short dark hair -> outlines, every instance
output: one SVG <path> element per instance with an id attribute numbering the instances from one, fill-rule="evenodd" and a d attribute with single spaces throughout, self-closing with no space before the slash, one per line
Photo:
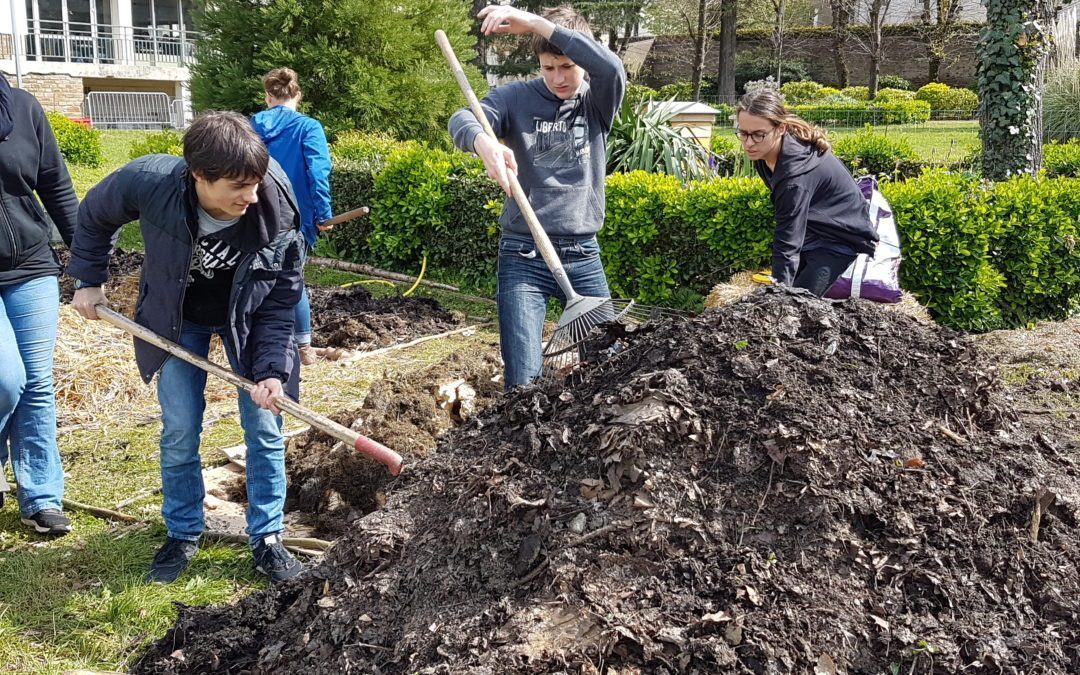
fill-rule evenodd
<path id="1" fill-rule="evenodd" d="M 190 171 L 200 173 L 203 177 L 212 182 L 222 178 L 236 179 L 253 178 L 263 179 L 269 166 L 269 154 L 267 148 L 246 117 L 234 112 L 209 111 L 199 115 L 183 134 L 183 155 Z"/>
<path id="2" fill-rule="evenodd" d="M 585 33 L 591 37 L 592 32 L 587 20 L 572 7 L 564 5 L 544 10 L 541 16 L 557 26 L 571 30 Z M 534 53 L 537 57 L 545 53 L 563 57 L 564 53 L 547 39 L 535 34 L 532 41 L 532 46 Z"/>

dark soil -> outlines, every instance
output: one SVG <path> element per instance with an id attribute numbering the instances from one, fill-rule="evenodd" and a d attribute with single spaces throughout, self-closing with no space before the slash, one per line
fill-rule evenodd
<path id="1" fill-rule="evenodd" d="M 108 279 L 106 289 L 107 298 L 111 308 L 129 317 L 133 315 L 138 295 L 138 281 L 145 257 L 142 252 L 117 249 L 110 259 L 108 267 Z M 62 304 L 70 303 L 74 293 L 74 279 L 63 273 L 60 277 L 60 299 Z M 70 255 L 66 248 L 57 252 L 60 262 L 65 268 L 68 263 Z"/>
<path id="2" fill-rule="evenodd" d="M 486 349 L 454 354 L 431 366 L 407 375 L 389 375 L 373 384 L 359 409 L 334 415 L 334 420 L 396 450 L 409 462 L 425 456 L 435 449 L 439 436 L 491 405 L 502 392 L 501 367 L 497 345 L 488 345 Z M 349 447 L 319 431 L 308 431 L 292 440 L 285 456 L 289 481 L 287 509 L 309 512 L 318 536 L 335 537 L 345 531 L 353 521 L 381 506 L 385 499 L 382 490 L 390 480 L 387 472 Z M 467 384 L 476 395 L 467 401 L 439 395 L 439 387 L 459 383 Z"/>
<path id="3" fill-rule="evenodd" d="M 347 288 L 322 288 L 308 286 L 312 307 L 313 334 L 312 343 L 315 347 L 334 347 L 352 349 L 373 349 L 459 328 L 465 326 L 465 317 L 460 313 L 444 309 L 437 301 L 429 298 L 396 297 L 392 298 L 374 298 L 368 290 L 359 285 Z"/>
<path id="4" fill-rule="evenodd" d="M 321 564 L 300 577 L 227 607 L 182 608 L 175 627 L 134 666 L 137 673 L 579 673 L 1059 673 L 1080 671 L 1080 470 L 1075 438 L 1033 435 L 1018 424 L 990 362 L 965 337 L 865 303 L 832 304 L 801 294 L 767 289 L 689 322 L 647 328 L 619 339 L 620 353 L 569 384 L 518 389 L 482 416 L 445 435 L 437 451 L 415 462 L 386 491 L 386 506 L 356 521 Z"/>

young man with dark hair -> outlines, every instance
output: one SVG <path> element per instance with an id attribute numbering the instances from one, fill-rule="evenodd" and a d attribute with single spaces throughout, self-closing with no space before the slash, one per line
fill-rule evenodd
<path id="1" fill-rule="evenodd" d="M 479 12 L 482 33 L 531 34 L 542 77 L 499 86 L 480 102 L 501 144 L 485 135 L 468 107 L 454 114 L 448 125 L 456 147 L 479 154 L 490 176 L 510 195 L 507 171 L 515 172 L 540 222 L 562 259 L 574 289 L 581 295 L 607 297 L 609 292 L 596 237 L 604 222 L 605 208 L 606 140 L 623 98 L 627 78 L 619 57 L 595 41 L 586 20 L 569 7 L 558 7 L 540 16 L 506 6 L 488 6 Z M 508 197 L 500 217 L 502 229 L 498 261 L 498 309 L 506 388 L 526 383 L 539 374 L 542 366 L 541 340 L 547 301 L 552 296 L 566 300 L 538 251 L 517 205 Z"/>
<path id="2" fill-rule="evenodd" d="M 299 397 L 298 354 L 292 336 L 294 307 L 301 296 L 304 249 L 297 206 L 289 182 L 245 117 L 234 113 L 206 113 L 197 118 L 183 136 L 184 157 L 146 155 L 115 171 L 88 192 L 80 207 L 67 273 L 77 280 L 73 306 L 87 319 L 97 319 L 96 305 L 105 304 L 104 284 L 114 239 L 122 225 L 138 219 L 146 248 L 134 321 L 201 356 L 207 356 L 213 334 L 220 336 L 233 371 L 258 383 L 254 392 L 239 391 L 239 411 L 246 444 L 247 527 L 256 568 L 275 582 L 295 576 L 303 568 L 280 543 L 286 486 L 281 418 L 273 402 L 281 396 Z M 203 507 L 204 492 L 199 451 L 207 373 L 136 338 L 136 362 L 146 383 L 158 372 L 157 390 L 163 421 L 160 452 L 166 542 L 157 553 L 146 580 L 167 583 L 176 579 L 195 555 L 204 524 Z"/>

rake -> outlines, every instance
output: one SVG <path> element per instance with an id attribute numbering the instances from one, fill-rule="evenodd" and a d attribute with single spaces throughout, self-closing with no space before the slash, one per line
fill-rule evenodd
<path id="1" fill-rule="evenodd" d="M 540 253 L 565 296 L 564 308 L 556 329 L 544 348 L 542 378 L 568 374 L 575 366 L 587 360 L 586 343 L 595 335 L 594 329 L 607 324 L 637 325 L 660 318 L 685 318 L 687 314 L 673 310 L 639 304 L 632 300 L 582 296 L 574 290 L 557 252 L 535 214 L 528 199 L 515 174 L 507 172 L 512 195 L 524 218 Z M 485 133 L 494 140 L 498 140 L 444 32 L 437 29 L 435 37 L 471 110 Z"/>

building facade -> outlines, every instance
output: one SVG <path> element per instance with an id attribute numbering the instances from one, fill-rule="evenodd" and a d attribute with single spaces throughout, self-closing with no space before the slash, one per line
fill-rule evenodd
<path id="1" fill-rule="evenodd" d="M 196 34 L 190 31 L 193 0 L 7 0 L 10 10 L 0 12 L 0 70 L 13 85 L 23 87 L 35 95 L 47 110 L 60 112 L 71 117 L 92 117 L 96 126 L 123 127 L 182 126 L 190 116 L 189 67 L 193 60 Z"/>

